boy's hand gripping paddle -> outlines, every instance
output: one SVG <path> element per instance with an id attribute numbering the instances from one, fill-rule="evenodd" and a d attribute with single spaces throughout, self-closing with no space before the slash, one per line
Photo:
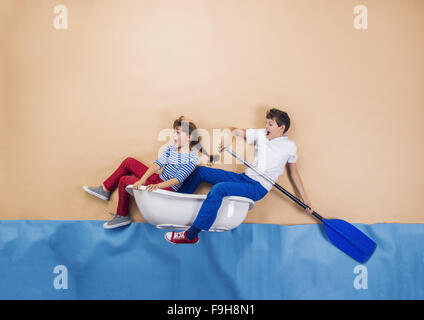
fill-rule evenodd
<path id="1" fill-rule="evenodd" d="M 313 210 L 312 215 L 323 223 L 325 231 L 329 239 L 335 246 L 360 263 L 366 262 L 372 255 L 376 248 L 376 243 L 361 231 L 351 224 L 343 220 L 337 219 L 325 219 Z M 247 166 L 263 177 L 275 187 L 305 209 L 310 207 L 306 205 L 267 176 L 259 171 L 254 167 L 244 160 L 226 146 L 224 149 Z"/>

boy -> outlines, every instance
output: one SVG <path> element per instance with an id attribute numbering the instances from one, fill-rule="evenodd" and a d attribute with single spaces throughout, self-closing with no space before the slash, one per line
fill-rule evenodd
<path id="1" fill-rule="evenodd" d="M 261 199 L 266 195 L 273 185 L 249 167 L 241 174 L 220 169 L 200 166 L 186 179 L 178 192 L 187 193 L 193 193 L 201 182 L 206 182 L 213 185 L 202 205 L 193 224 L 188 230 L 181 232 L 166 232 L 165 239 L 169 242 L 176 244 L 194 244 L 199 241 L 198 234 L 202 229 L 208 231 L 215 221 L 217 213 L 225 196 L 241 196 L 257 201 Z M 243 137 L 248 144 L 255 144 L 255 160 L 251 165 L 275 181 L 284 172 L 284 168 L 287 162 L 288 173 L 291 177 L 304 203 L 309 206 L 305 211 L 311 214 L 313 210 L 306 196 L 301 179 L 296 167 L 297 153 L 296 144 L 285 135 L 290 126 L 290 119 L 286 112 L 274 108 L 266 112 L 266 128 L 258 129 L 245 129 L 231 128 L 231 137 L 236 136 Z M 222 141 L 218 148 L 221 153 L 227 145 L 231 144 L 232 138 L 225 145 Z"/>

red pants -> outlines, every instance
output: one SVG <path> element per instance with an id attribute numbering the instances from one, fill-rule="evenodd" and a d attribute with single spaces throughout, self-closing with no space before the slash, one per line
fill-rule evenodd
<path id="1" fill-rule="evenodd" d="M 125 189 L 126 186 L 134 183 L 140 179 L 148 169 L 144 164 L 133 158 L 127 157 L 120 165 L 110 177 L 106 179 L 103 183 L 106 189 L 112 193 L 116 188 L 119 184 L 119 198 L 117 210 L 117 214 L 125 217 L 128 213 L 129 201 L 131 196 Z M 147 179 L 145 185 L 153 184 L 157 184 L 164 181 L 155 173 Z M 164 188 L 164 190 L 175 191 L 169 187 L 168 188 Z M 135 177 L 130 175 L 134 173 Z"/>

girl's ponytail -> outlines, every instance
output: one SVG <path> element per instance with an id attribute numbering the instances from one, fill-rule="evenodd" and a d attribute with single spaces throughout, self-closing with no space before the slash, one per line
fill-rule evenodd
<path id="1" fill-rule="evenodd" d="M 205 154 L 208 158 L 208 164 L 211 164 L 219 160 L 220 156 L 218 155 L 209 155 L 209 154 L 205 149 L 200 143 L 197 143 L 194 147 L 198 149 L 201 153 Z"/>

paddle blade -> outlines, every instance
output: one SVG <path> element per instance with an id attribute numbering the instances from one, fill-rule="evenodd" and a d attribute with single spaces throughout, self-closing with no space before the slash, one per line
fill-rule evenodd
<path id="1" fill-rule="evenodd" d="M 337 219 L 323 219 L 324 228 L 328 237 L 333 244 L 357 261 L 363 263 L 368 260 L 376 249 L 376 243 L 361 231 L 351 224 L 343 220 Z"/>

